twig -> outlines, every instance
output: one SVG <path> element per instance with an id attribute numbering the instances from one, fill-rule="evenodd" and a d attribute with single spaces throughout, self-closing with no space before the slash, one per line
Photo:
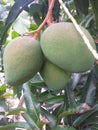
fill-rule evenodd
<path id="1" fill-rule="evenodd" d="M 84 42 L 90 51 L 93 55 L 96 60 L 98 60 L 98 54 L 95 49 L 91 46 L 90 42 L 83 31 L 82 31 L 80 27 L 74 18 L 69 11 L 65 5 L 62 0 L 58 0 L 60 4 L 63 8 L 66 13 L 73 23 L 76 29 L 79 33 L 83 39 L 84 41 Z"/>

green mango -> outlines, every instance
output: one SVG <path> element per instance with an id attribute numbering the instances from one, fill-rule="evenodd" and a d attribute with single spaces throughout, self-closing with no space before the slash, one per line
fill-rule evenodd
<path id="1" fill-rule="evenodd" d="M 39 42 L 33 38 L 28 36 L 26 36 L 20 37 L 22 36 L 18 37 L 12 40 L 5 48 L 3 58 L 4 64 L 4 68 L 6 83 L 12 86 L 14 86 L 22 84 L 26 82 L 32 78 L 40 69 L 43 62 L 43 57 Z"/>
<path id="2" fill-rule="evenodd" d="M 64 70 L 67 71 L 76 73 L 77 72 L 83 72 L 87 71 L 91 68 L 95 61 L 95 59 L 93 55 L 88 48 L 84 42 L 82 38 L 79 33 L 74 26 L 73 23 L 69 22 L 61 22 L 59 23 L 55 23 L 45 29 L 45 30 L 41 36 L 41 41 L 40 39 L 41 45 L 41 47 L 44 54 L 46 58 L 52 62 L 54 64 L 58 66 Z M 84 28 L 80 26 L 80 27 L 85 34 L 89 40 L 91 45 L 95 50 L 96 48 L 96 47 L 93 39 L 89 32 Z"/>
<path id="3" fill-rule="evenodd" d="M 64 89 L 62 88 L 66 87 L 67 84 L 71 75 L 71 73 L 67 72 L 66 72 L 57 66 L 53 64 L 49 61 L 46 60 L 40 72 L 40 73 L 46 84 L 50 90 L 55 90 L 53 91 Z"/>

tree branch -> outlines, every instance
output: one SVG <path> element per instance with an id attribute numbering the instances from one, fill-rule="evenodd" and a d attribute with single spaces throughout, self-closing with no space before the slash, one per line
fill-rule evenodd
<path id="1" fill-rule="evenodd" d="M 60 4 L 63 8 L 65 12 L 71 20 L 73 23 L 76 29 L 79 33 L 83 39 L 84 41 L 84 42 L 90 51 L 93 55 L 96 60 L 98 60 L 98 54 L 95 49 L 91 46 L 90 42 L 84 33 L 81 29 L 80 27 L 74 18 L 69 11 L 65 5 L 62 0 L 58 0 Z"/>

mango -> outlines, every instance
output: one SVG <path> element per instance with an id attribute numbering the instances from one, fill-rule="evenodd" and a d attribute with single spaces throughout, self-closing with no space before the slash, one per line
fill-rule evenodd
<path id="1" fill-rule="evenodd" d="M 66 87 L 67 84 L 71 75 L 71 73 L 67 72 L 66 72 L 57 66 L 51 63 L 50 61 L 46 60 L 40 72 L 41 75 L 47 86 L 49 90 L 53 90 L 54 91 L 64 89 L 62 88 Z"/>
<path id="2" fill-rule="evenodd" d="M 39 42 L 33 38 L 28 36 L 26 36 L 20 37 L 22 36 L 18 37 L 12 40 L 5 48 L 3 57 L 4 67 L 5 77 L 6 83 L 12 86 L 15 86 L 20 85 L 26 82 L 32 78 L 40 69 L 43 62 L 43 57 Z"/>
<path id="3" fill-rule="evenodd" d="M 42 34 L 40 42 L 41 42 L 41 47 L 44 54 L 46 58 L 52 62 L 54 64 L 58 66 L 64 70 L 67 71 L 75 73 L 78 73 L 87 71 L 91 68 L 95 61 L 95 59 L 94 57 L 88 48 L 85 44 L 82 38 L 79 33 L 74 26 L 73 23 L 69 22 L 61 22 L 59 23 L 55 23 L 45 29 L 45 30 Z M 89 40 L 91 45 L 94 49 L 96 49 L 94 41 L 91 35 L 90 34 L 84 27 L 80 26 L 80 27 L 85 34 Z"/>

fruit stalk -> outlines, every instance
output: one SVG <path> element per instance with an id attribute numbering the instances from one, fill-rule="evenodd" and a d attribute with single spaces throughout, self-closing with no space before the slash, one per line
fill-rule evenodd
<path id="1" fill-rule="evenodd" d="M 36 39 L 38 38 L 38 35 L 40 31 L 44 26 L 47 22 L 48 26 L 50 26 L 52 23 L 52 17 L 51 19 L 52 15 L 52 10 L 54 6 L 55 0 L 48 0 L 49 4 L 49 6 L 46 17 L 45 17 L 44 21 L 43 21 L 35 32 L 33 37 Z"/>
<path id="2" fill-rule="evenodd" d="M 79 33 L 83 39 L 84 41 L 84 42 L 90 51 L 93 55 L 96 60 L 98 60 L 98 54 L 95 49 L 94 50 L 90 43 L 88 39 L 84 33 L 81 29 L 76 21 L 69 11 L 65 5 L 62 0 L 58 0 L 60 4 L 63 8 L 66 13 L 73 23 L 76 29 Z"/>

